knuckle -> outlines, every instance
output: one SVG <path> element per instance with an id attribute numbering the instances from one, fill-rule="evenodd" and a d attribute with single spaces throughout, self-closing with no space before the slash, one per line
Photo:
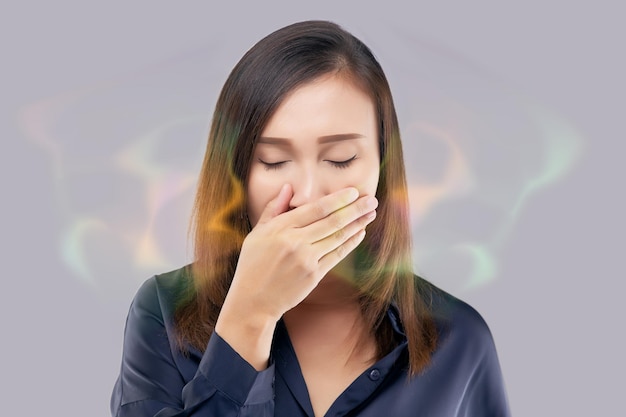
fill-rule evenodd
<path id="1" fill-rule="evenodd" d="M 334 238 L 339 241 L 344 241 L 346 237 L 347 232 L 346 231 L 343 227 L 335 232 L 334 233 Z"/>
<path id="2" fill-rule="evenodd" d="M 309 259 L 305 266 L 305 272 L 306 270 L 308 276 L 314 276 L 317 271 L 318 267 L 318 263 L 317 261 L 313 259 Z"/>
<path id="3" fill-rule="evenodd" d="M 297 250 L 299 245 L 298 241 L 292 238 L 286 234 L 281 234 L 277 236 L 277 238 L 280 246 L 287 254 L 291 254 L 298 251 Z"/>
<path id="4" fill-rule="evenodd" d="M 375 211 L 373 215 L 362 216 L 359 222 L 362 227 L 364 227 L 371 223 L 375 218 L 376 216 L 376 214 Z"/>
<path id="5" fill-rule="evenodd" d="M 335 251 L 337 255 L 340 259 L 343 259 L 347 254 L 347 248 L 345 244 L 341 244 L 343 245 L 338 246 L 336 250 Z"/>
<path id="6" fill-rule="evenodd" d="M 302 259 L 305 259 L 306 253 L 305 243 L 299 240 L 298 240 L 293 239 L 290 243 L 290 252 L 292 255 Z"/>
<path id="7" fill-rule="evenodd" d="M 327 216 L 327 212 L 322 203 L 318 201 L 318 202 L 313 203 L 312 207 L 311 208 L 312 211 L 314 216 L 319 219 L 323 218 Z"/>
<path id="8" fill-rule="evenodd" d="M 371 209 L 368 205 L 367 201 L 363 200 L 359 202 L 358 207 L 358 213 L 362 215 L 370 211 L 371 211 Z"/>
<path id="9" fill-rule="evenodd" d="M 331 221 L 331 225 L 336 232 L 340 231 L 343 227 L 344 226 L 343 217 L 338 213 L 332 217 Z"/>
<path id="10" fill-rule="evenodd" d="M 299 260 L 299 264 L 302 272 L 306 277 L 313 275 L 317 270 L 318 265 L 317 261 L 310 256 L 306 256 L 302 253 Z"/>

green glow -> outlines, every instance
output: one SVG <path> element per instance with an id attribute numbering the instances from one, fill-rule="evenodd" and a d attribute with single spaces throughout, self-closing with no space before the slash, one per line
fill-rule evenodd
<path id="1" fill-rule="evenodd" d="M 472 288 L 484 285 L 492 281 L 496 278 L 497 270 L 497 261 L 492 250 L 486 246 L 478 244 L 462 244 L 454 247 L 454 250 L 461 251 L 465 253 L 471 257 L 473 261 L 473 269 L 467 282 L 466 288 Z"/>
<path id="2" fill-rule="evenodd" d="M 582 154 L 584 140 L 581 134 L 569 123 L 544 107 L 536 105 L 527 105 L 527 110 L 543 138 L 544 148 L 544 169 L 528 181 L 517 201 L 512 212 L 512 216 L 517 216 L 525 201 L 530 195 L 538 190 L 553 184 L 565 177 L 571 170 Z"/>
<path id="3" fill-rule="evenodd" d="M 61 242 L 61 256 L 66 265 L 80 278 L 85 282 L 91 285 L 95 285 L 96 281 L 95 277 L 88 264 L 85 252 L 84 240 L 89 233 L 106 230 L 107 226 L 100 220 L 93 218 L 80 218 L 73 223 L 66 231 Z"/>

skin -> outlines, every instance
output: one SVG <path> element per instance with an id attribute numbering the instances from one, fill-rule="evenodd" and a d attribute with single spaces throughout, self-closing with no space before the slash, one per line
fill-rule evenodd
<path id="1" fill-rule="evenodd" d="M 272 198 L 278 194 L 284 183 L 292 184 L 293 192 L 288 208 L 295 208 L 347 187 L 356 187 L 362 195 L 375 195 L 379 176 L 379 162 L 377 122 L 373 103 L 368 95 L 353 86 L 351 82 L 335 76 L 327 76 L 303 86 L 290 94 L 270 119 L 258 141 L 250 171 L 247 190 L 249 215 L 252 225 L 256 224 L 262 212 Z M 340 139 L 331 136 L 341 134 L 357 134 L 361 137 Z M 349 160 L 356 155 L 355 160 L 343 166 L 337 166 L 330 161 L 340 162 Z"/>
<path id="2" fill-rule="evenodd" d="M 277 321 L 283 317 L 302 370 L 316 416 L 323 415 L 337 397 L 370 363 L 375 351 L 373 336 L 361 326 L 360 312 L 355 289 L 351 285 L 351 253 L 363 239 L 366 226 L 375 218 L 377 202 L 374 197 L 378 183 L 380 158 L 378 144 L 377 119 L 372 99 L 347 79 L 336 75 L 327 75 L 304 85 L 291 92 L 273 114 L 257 142 L 247 184 L 248 213 L 253 229 L 244 241 L 233 280 L 214 330 L 258 371 L 267 368 L 273 334 Z"/>

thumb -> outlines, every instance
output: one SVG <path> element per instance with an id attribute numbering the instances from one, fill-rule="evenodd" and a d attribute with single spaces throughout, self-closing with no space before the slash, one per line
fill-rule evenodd
<path id="1" fill-rule="evenodd" d="M 265 223 L 269 221 L 280 214 L 285 212 L 288 210 L 290 198 L 292 197 L 292 190 L 290 184 L 284 184 L 275 198 L 268 202 L 266 206 L 261 214 L 257 224 L 261 224 Z"/>

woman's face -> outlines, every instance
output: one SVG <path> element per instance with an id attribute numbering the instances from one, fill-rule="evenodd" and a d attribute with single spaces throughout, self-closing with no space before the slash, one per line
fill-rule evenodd
<path id="1" fill-rule="evenodd" d="M 294 208 L 322 197 L 337 190 L 350 186 L 356 187 L 362 195 L 375 195 L 379 177 L 380 158 L 379 153 L 377 121 L 374 104 L 370 97 L 344 78 L 328 75 L 299 87 L 288 95 L 272 116 L 258 139 L 250 169 L 247 188 L 248 214 L 252 227 L 256 224 L 263 210 L 269 201 L 276 197 L 283 184 L 290 183 L 294 192 L 289 208 Z"/>

